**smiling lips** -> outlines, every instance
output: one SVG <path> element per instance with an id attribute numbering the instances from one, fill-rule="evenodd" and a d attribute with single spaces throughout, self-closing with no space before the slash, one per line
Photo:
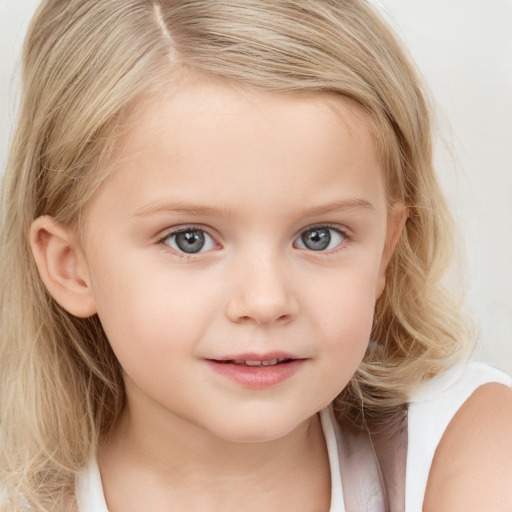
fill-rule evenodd
<path id="1" fill-rule="evenodd" d="M 237 359 L 221 360 L 217 362 L 227 364 L 233 364 L 251 366 L 274 366 L 277 364 L 292 362 L 293 358 L 275 358 L 268 360 L 257 360 Z"/>
<path id="2" fill-rule="evenodd" d="M 265 354 L 267 355 L 251 354 L 242 354 L 234 356 L 223 357 L 218 359 L 207 359 L 206 361 L 215 372 L 242 386 L 250 388 L 260 389 L 274 386 L 286 380 L 299 370 L 302 365 L 307 359 L 297 357 L 290 354 L 278 353 Z"/>

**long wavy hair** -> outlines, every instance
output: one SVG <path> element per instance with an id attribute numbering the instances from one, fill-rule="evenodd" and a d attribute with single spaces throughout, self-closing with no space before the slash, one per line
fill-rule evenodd
<path id="1" fill-rule="evenodd" d="M 77 319 L 62 309 L 43 288 L 32 257 L 27 236 L 32 222 L 40 215 L 50 215 L 65 225 L 79 228 L 82 211 L 111 169 L 108 164 L 120 133 L 129 127 L 129 116 L 124 115 L 142 96 L 165 85 L 173 68 L 184 65 L 202 73 L 273 91 L 330 91 L 358 102 L 367 113 L 382 159 L 389 198 L 405 202 L 409 216 L 387 272 L 387 285 L 376 306 L 372 339 L 362 364 L 335 402 L 339 420 L 354 428 L 367 428 L 369 424 L 391 424 L 399 411 L 403 411 L 412 388 L 467 355 L 471 338 L 461 317 L 459 307 L 441 285 L 452 251 L 452 223 L 433 169 L 432 154 L 431 111 L 422 82 L 399 41 L 377 12 L 364 0 L 44 0 L 33 19 L 23 49 L 23 84 L 19 116 L 4 180 L 0 231 L 0 480 L 5 495 L 9 498 L 1 510 L 20 510 L 23 504 L 39 510 L 57 510 L 73 498 L 76 476 L 95 450 L 100 437 L 108 434 L 124 406 L 123 375 L 97 317 Z"/>

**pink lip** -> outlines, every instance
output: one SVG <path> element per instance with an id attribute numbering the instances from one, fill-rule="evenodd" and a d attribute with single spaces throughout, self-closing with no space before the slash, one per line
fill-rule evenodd
<path id="1" fill-rule="evenodd" d="M 213 359 L 206 359 L 207 364 L 217 373 L 242 386 L 255 389 L 260 389 L 274 386 L 286 380 L 296 373 L 307 359 L 281 352 L 272 352 L 264 354 L 249 353 L 224 356 Z M 270 361 L 274 359 L 285 359 L 286 361 L 270 366 L 248 366 L 244 364 L 235 364 L 234 360 L 257 361 Z"/>
<path id="2" fill-rule="evenodd" d="M 296 355 L 279 351 L 274 351 L 263 354 L 253 353 L 246 353 L 223 356 L 211 358 L 209 360 L 223 361 L 232 360 L 238 360 L 261 361 L 267 361 L 275 359 L 304 359 Z"/>

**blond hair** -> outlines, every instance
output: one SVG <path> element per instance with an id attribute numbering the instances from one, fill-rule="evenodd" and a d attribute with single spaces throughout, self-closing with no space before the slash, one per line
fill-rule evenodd
<path id="1" fill-rule="evenodd" d="M 121 370 L 97 318 L 79 319 L 70 315 L 55 302 L 40 283 L 28 242 L 29 227 L 35 218 L 46 213 L 66 225 L 79 227 L 81 211 L 108 174 L 110 157 L 126 121 L 122 114 L 147 92 L 163 86 L 173 68 L 183 64 L 202 73 L 273 91 L 331 91 L 359 102 L 368 115 L 382 157 L 390 199 L 404 201 L 410 214 L 387 272 L 387 285 L 377 304 L 372 339 L 362 364 L 336 401 L 339 420 L 360 429 L 369 423 L 389 423 L 397 411 L 403 411 L 411 388 L 467 355 L 470 339 L 456 305 L 440 284 L 451 254 L 452 225 L 433 170 L 431 116 L 420 79 L 393 33 L 365 0 L 67 0 L 45 0 L 32 22 L 24 47 L 22 104 L 3 187 L 0 268 L 1 291 L 0 346 L 0 474 L 2 486 L 16 507 L 18 497 L 39 510 L 55 510 L 72 495 L 76 476 L 94 451 L 100 437 L 109 433 L 125 403 Z"/>

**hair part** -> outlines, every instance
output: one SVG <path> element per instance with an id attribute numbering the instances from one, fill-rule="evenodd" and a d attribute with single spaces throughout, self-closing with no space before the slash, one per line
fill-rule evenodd
<path id="1" fill-rule="evenodd" d="M 15 507 L 19 496 L 38 510 L 55 510 L 73 494 L 76 476 L 96 448 L 99 438 L 109 434 L 124 405 L 123 374 L 97 317 L 79 320 L 57 305 L 41 284 L 29 247 L 28 234 L 32 222 L 40 215 L 50 215 L 66 226 L 80 226 L 84 209 L 112 168 L 112 159 L 119 137 L 130 128 L 130 108 L 148 94 L 165 86 L 178 68 L 187 67 L 200 73 L 271 91 L 330 91 L 357 102 L 365 110 L 382 157 L 389 200 L 402 201 L 410 214 L 387 271 L 387 285 L 376 306 L 372 339 L 364 360 L 335 403 L 339 421 L 357 428 L 390 424 L 403 411 L 412 388 L 468 354 L 471 339 L 460 316 L 460 309 L 440 283 L 451 256 L 452 224 L 433 169 L 431 115 L 422 82 L 395 35 L 365 0 L 158 0 L 67 1 L 44 0 L 32 22 L 24 47 L 22 103 L 3 186 L 0 269 L 1 293 L 0 386 L 3 394 L 0 406 L 0 478 Z"/>

